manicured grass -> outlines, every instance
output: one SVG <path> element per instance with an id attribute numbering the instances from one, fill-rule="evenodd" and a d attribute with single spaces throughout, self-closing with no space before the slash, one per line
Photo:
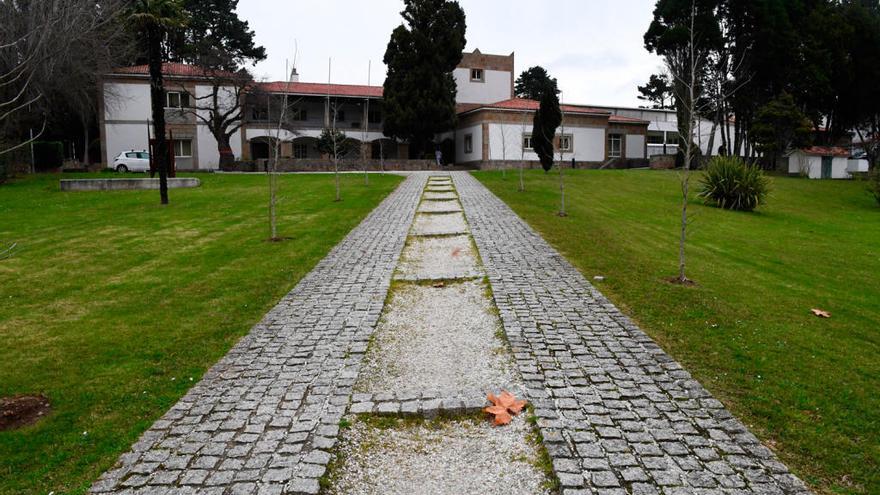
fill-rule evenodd
<path id="1" fill-rule="evenodd" d="M 567 218 L 557 216 L 559 200 L 558 177 L 556 172 L 526 172 L 526 193 L 517 192 L 516 172 L 480 172 L 475 174 L 589 278 L 600 274 L 607 278 L 595 284 L 724 403 L 816 490 L 829 493 L 880 493 L 880 231 L 880 210 L 861 182 L 811 180 L 773 177 L 770 202 L 753 213 L 730 212 L 691 201 L 693 216 L 688 247 L 688 276 L 699 284 L 686 288 L 663 281 L 677 273 L 677 237 L 681 206 L 677 172 L 652 171 L 566 171 Z M 820 319 L 810 314 L 811 307 L 831 311 L 831 319 Z"/>
<path id="2" fill-rule="evenodd" d="M 282 242 L 268 242 L 266 175 L 204 175 L 201 188 L 170 190 L 170 206 L 159 206 L 158 191 L 60 193 L 57 175 L 24 179 L 0 186 L 0 242 L 18 242 L 16 256 L 0 262 L 0 396 L 43 392 L 51 399 L 54 411 L 35 426 L 0 433 L 0 494 L 41 493 L 81 493 L 171 405 L 338 242 L 402 180 L 399 176 L 371 174 L 369 187 L 359 175 L 342 175 L 342 202 L 333 202 L 333 175 L 285 175 L 280 178 L 279 234 L 290 238 Z"/>

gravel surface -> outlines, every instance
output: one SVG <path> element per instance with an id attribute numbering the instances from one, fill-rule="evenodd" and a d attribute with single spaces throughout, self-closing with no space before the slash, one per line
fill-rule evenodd
<path id="1" fill-rule="evenodd" d="M 480 277 L 485 274 L 479 266 L 475 250 L 469 236 L 465 235 L 446 237 L 410 237 L 402 255 L 395 274 L 395 279 L 414 280 L 430 280 Z"/>
<path id="2" fill-rule="evenodd" d="M 455 200 L 448 200 L 444 201 L 422 201 L 417 211 L 421 213 L 455 212 L 459 212 L 463 211 L 459 202 Z"/>
<path id="3" fill-rule="evenodd" d="M 464 218 L 463 213 L 451 213 L 447 214 L 417 214 L 410 234 L 414 236 L 433 235 L 463 234 L 468 232 L 468 228 Z"/>
<path id="4" fill-rule="evenodd" d="M 429 200 L 442 200 L 457 199 L 456 193 L 452 192 L 425 192 L 423 198 Z"/>
<path id="5" fill-rule="evenodd" d="M 352 427 L 343 433 L 340 450 L 346 461 L 326 493 L 336 495 L 397 495 L 455 495 L 501 493 L 522 494 L 540 494 L 551 493 L 544 488 L 545 476 L 534 464 L 537 457 L 536 448 L 527 439 L 529 427 L 520 414 L 511 424 L 504 427 L 494 427 L 487 421 L 469 419 L 416 423 L 401 422 L 394 428 L 375 428 L 363 421 L 355 421 Z"/>
<path id="6" fill-rule="evenodd" d="M 492 390 L 518 382 L 509 351 L 495 335 L 501 325 L 485 292 L 485 285 L 480 281 L 446 283 L 443 287 L 409 284 L 396 287 L 374 336 L 374 340 L 366 356 L 355 391 L 371 393 L 432 390 L 444 395 L 454 396 L 461 390 Z"/>

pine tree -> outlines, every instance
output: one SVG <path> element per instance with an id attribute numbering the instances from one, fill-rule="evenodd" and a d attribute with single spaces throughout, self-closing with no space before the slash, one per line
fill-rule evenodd
<path id="1" fill-rule="evenodd" d="M 552 87 L 555 93 L 559 92 L 556 78 L 550 77 L 546 69 L 540 66 L 534 66 L 522 72 L 515 82 L 514 93 L 516 97 L 534 100 L 540 100 L 543 90 L 548 87 Z"/>

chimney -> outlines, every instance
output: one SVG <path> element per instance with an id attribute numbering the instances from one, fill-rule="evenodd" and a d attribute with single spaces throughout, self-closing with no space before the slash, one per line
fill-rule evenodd
<path id="1" fill-rule="evenodd" d="M 293 82 L 299 82 L 299 75 L 296 68 L 294 67 L 291 72 L 290 77 L 290 81 Z"/>

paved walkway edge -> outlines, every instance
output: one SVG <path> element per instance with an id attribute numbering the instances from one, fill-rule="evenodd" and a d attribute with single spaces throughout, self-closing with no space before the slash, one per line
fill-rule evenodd
<path id="1" fill-rule="evenodd" d="M 454 182 L 487 273 L 502 321 L 527 389 L 527 398 L 534 406 L 543 439 L 566 495 L 597 494 L 806 494 L 810 491 L 753 435 L 676 362 L 613 305 L 536 232 L 468 172 L 453 172 Z"/>
<path id="2" fill-rule="evenodd" d="M 146 431 L 127 453 L 90 488 L 92 493 L 301 494 L 318 494 L 318 479 L 324 474 L 339 433 L 338 424 L 351 400 L 352 389 L 371 334 L 377 325 L 388 290 L 428 174 L 411 174 L 308 274 L 182 398 Z"/>

